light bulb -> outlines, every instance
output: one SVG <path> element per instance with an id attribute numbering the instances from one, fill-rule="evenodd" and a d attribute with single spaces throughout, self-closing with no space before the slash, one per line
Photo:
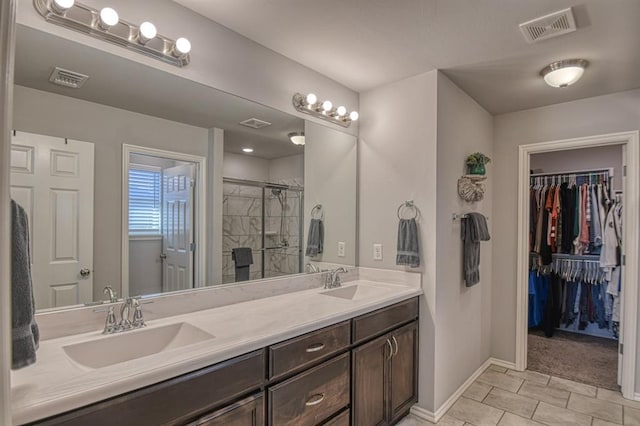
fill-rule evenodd
<path id="1" fill-rule="evenodd" d="M 109 7 L 104 7 L 100 12 L 100 16 L 99 25 L 102 29 L 107 30 L 108 28 L 118 24 L 119 20 L 119 16 L 117 12 L 113 9 Z"/>
<path id="2" fill-rule="evenodd" d="M 157 30 L 154 24 L 150 22 L 146 21 L 141 24 L 139 28 L 139 41 L 144 44 L 151 40 L 155 38 L 157 34 Z"/>
<path id="3" fill-rule="evenodd" d="M 349 116 L 349 118 L 353 121 L 357 121 L 359 117 L 359 115 L 357 111 L 352 111 Z"/>
<path id="4" fill-rule="evenodd" d="M 188 39 L 184 38 L 185 37 L 181 37 L 176 40 L 173 50 L 174 57 L 175 56 L 179 58 L 185 57 L 191 50 L 191 44 Z"/>
<path id="5" fill-rule="evenodd" d="M 61 14 L 65 13 L 67 10 L 74 6 L 75 2 L 74 0 L 54 0 L 52 4 L 54 11 Z"/>
<path id="6" fill-rule="evenodd" d="M 338 116 L 345 116 L 347 111 L 346 107 L 342 106 L 339 106 L 336 111 Z"/>
<path id="7" fill-rule="evenodd" d="M 251 148 L 243 148 L 242 151 L 246 153 L 252 153 L 254 150 Z"/>
<path id="8" fill-rule="evenodd" d="M 309 93 L 306 98 L 306 101 L 308 105 L 312 105 L 316 104 L 317 100 L 317 96 L 315 94 L 311 93 Z"/>
<path id="9" fill-rule="evenodd" d="M 322 107 L 325 112 L 330 112 L 333 106 L 331 102 L 332 101 L 327 100 L 323 102 Z"/>

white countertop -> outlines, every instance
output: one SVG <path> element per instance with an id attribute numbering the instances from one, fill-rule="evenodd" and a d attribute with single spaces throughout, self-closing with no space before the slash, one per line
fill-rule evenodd
<path id="1" fill-rule="evenodd" d="M 296 292 L 150 321 L 145 329 L 126 332 L 133 333 L 178 322 L 186 322 L 213 335 L 214 339 L 97 369 L 89 369 L 73 362 L 63 351 L 64 346 L 90 340 L 111 338 L 101 334 L 101 330 L 41 342 L 35 365 L 12 373 L 12 416 L 14 424 L 22 424 L 51 416 L 87 405 L 196 370 L 267 346 L 422 294 L 421 288 L 361 280 L 346 283 L 345 287 L 356 285 L 377 287 L 370 296 L 359 300 L 350 300 L 322 295 L 323 288 Z"/>

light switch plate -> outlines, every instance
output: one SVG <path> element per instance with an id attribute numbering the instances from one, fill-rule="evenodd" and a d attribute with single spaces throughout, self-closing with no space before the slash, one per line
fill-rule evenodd
<path id="1" fill-rule="evenodd" d="M 338 242 L 338 257 L 345 257 L 346 249 L 346 243 L 344 242 Z"/>
<path id="2" fill-rule="evenodd" d="M 373 244 L 373 260 L 383 260 L 383 257 L 382 244 Z"/>

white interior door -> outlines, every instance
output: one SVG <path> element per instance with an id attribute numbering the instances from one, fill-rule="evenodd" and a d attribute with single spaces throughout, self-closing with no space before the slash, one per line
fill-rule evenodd
<path id="1" fill-rule="evenodd" d="M 193 259 L 194 249 L 193 238 L 194 184 L 195 167 L 192 163 L 168 168 L 163 170 L 162 200 L 163 268 L 163 291 L 172 291 L 193 288 Z"/>
<path id="2" fill-rule="evenodd" d="M 17 132 L 12 139 L 11 162 L 11 197 L 26 210 L 29 219 L 33 285 L 36 308 L 41 309 L 87 303 L 93 301 L 93 225 L 94 187 L 94 144 L 22 132 Z"/>

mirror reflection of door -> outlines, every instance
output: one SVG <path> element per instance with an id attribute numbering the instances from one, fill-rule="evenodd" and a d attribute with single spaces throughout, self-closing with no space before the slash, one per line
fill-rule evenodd
<path id="1" fill-rule="evenodd" d="M 93 300 L 93 222 L 94 190 L 94 145 L 90 143 L 16 131 L 12 139 L 11 158 L 11 196 L 28 214 L 32 280 L 36 309 L 43 309 L 88 303 Z"/>
<path id="2" fill-rule="evenodd" d="M 132 153 L 129 160 L 128 180 L 129 208 L 129 295 L 133 296 L 194 288 L 194 259 L 196 247 L 194 241 L 195 184 L 196 164 L 160 156 Z"/>

